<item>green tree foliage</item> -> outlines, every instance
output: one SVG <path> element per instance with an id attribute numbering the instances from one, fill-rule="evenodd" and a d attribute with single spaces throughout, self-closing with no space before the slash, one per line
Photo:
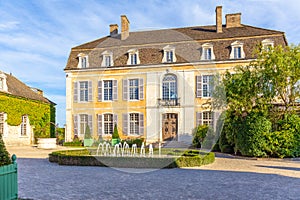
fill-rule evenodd
<path id="1" fill-rule="evenodd" d="M 116 125 L 115 123 L 114 128 L 112 136 L 112 139 L 120 139 L 120 137 L 118 132 L 117 123 Z"/>
<path id="2" fill-rule="evenodd" d="M 84 139 L 92 139 L 92 136 L 91 131 L 89 125 L 87 125 L 86 128 L 85 132 Z"/>
<path id="3" fill-rule="evenodd" d="M 11 164 L 11 160 L 9 154 L 6 149 L 4 142 L 2 138 L 2 136 L 0 133 L 0 166 Z"/>
<path id="4" fill-rule="evenodd" d="M 208 130 L 209 127 L 206 125 L 200 125 L 194 129 L 193 135 L 193 139 L 192 143 L 194 147 L 199 148 L 201 148 L 201 144 L 202 144 L 207 134 Z"/>
<path id="5" fill-rule="evenodd" d="M 300 99 L 300 46 L 292 46 L 284 47 L 278 46 L 267 51 L 257 51 L 258 59 L 246 66 L 236 66 L 233 73 L 226 72 L 223 78 L 223 82 L 226 94 L 227 108 L 225 123 L 219 142 L 220 149 L 223 151 L 233 148 L 236 153 L 239 152 L 243 155 L 250 156 L 261 156 L 292 157 L 300 155 L 300 118 L 295 114 L 298 107 L 297 103 Z"/>

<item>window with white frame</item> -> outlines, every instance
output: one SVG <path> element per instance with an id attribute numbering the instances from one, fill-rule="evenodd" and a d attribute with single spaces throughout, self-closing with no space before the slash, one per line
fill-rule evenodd
<path id="1" fill-rule="evenodd" d="M 274 41 L 270 39 L 266 39 L 262 41 L 262 49 L 266 51 L 268 51 L 274 47 Z"/>
<path id="2" fill-rule="evenodd" d="M 98 82 L 98 101 L 116 101 L 118 97 L 118 85 L 117 80 L 103 80 L 99 81 Z"/>
<path id="3" fill-rule="evenodd" d="M 164 100 L 177 99 L 177 77 L 175 75 L 171 74 L 168 74 L 164 76 L 162 83 L 162 99 Z"/>
<path id="4" fill-rule="evenodd" d="M 113 81 L 111 80 L 104 80 L 103 83 L 103 87 L 104 99 L 102 100 L 107 101 L 111 101 L 113 97 Z"/>
<path id="5" fill-rule="evenodd" d="M 88 101 L 88 81 L 80 81 L 79 84 L 79 90 L 80 98 L 79 98 L 81 102 L 86 101 Z"/>
<path id="6" fill-rule="evenodd" d="M 128 58 L 127 65 L 136 65 L 140 64 L 139 55 L 138 50 L 136 49 L 132 49 L 128 51 Z"/>
<path id="7" fill-rule="evenodd" d="M 73 83 L 73 95 L 74 102 L 85 102 L 92 101 L 92 81 L 78 81 Z"/>
<path id="8" fill-rule="evenodd" d="M 114 66 L 113 65 L 113 53 L 110 51 L 105 51 L 102 53 L 103 59 L 101 65 L 101 66 L 106 67 Z"/>
<path id="9" fill-rule="evenodd" d="M 240 59 L 245 58 L 245 54 L 243 48 L 243 43 L 239 42 L 240 41 L 236 41 L 231 44 L 231 48 L 230 59 Z"/>
<path id="10" fill-rule="evenodd" d="M 214 76 L 212 75 L 204 75 L 202 76 L 196 76 L 196 96 L 197 98 L 206 97 L 211 97 L 212 95 L 213 86 L 213 82 Z"/>
<path id="11" fill-rule="evenodd" d="M 113 134 L 114 123 L 113 118 L 113 114 L 104 114 L 103 116 L 104 132 L 105 135 Z"/>
<path id="12" fill-rule="evenodd" d="M 138 79 L 129 79 L 129 99 L 132 100 L 138 100 L 139 98 L 139 83 Z"/>
<path id="13" fill-rule="evenodd" d="M 175 49 L 175 47 L 168 45 L 167 46 L 163 48 L 163 51 L 164 53 L 162 62 L 165 63 L 169 63 L 176 62 Z"/>
<path id="14" fill-rule="evenodd" d="M 129 134 L 132 135 L 139 135 L 139 114 L 137 113 L 130 113 L 129 116 Z"/>
<path id="15" fill-rule="evenodd" d="M 214 121 L 214 113 L 210 111 L 205 111 L 201 112 L 197 112 L 196 115 L 196 126 L 203 125 L 213 126 L 215 122 Z"/>
<path id="16" fill-rule="evenodd" d="M 5 121 L 4 117 L 4 113 L 0 113 L 0 135 L 4 135 L 4 125 Z"/>
<path id="17" fill-rule="evenodd" d="M 144 135 L 144 115 L 141 113 L 126 113 L 122 115 L 123 121 L 123 128 L 122 126 L 123 135 Z"/>
<path id="18" fill-rule="evenodd" d="M 124 79 L 123 82 L 123 100 L 143 100 L 144 98 L 144 90 L 143 79 L 134 78 L 132 79 Z"/>
<path id="19" fill-rule="evenodd" d="M 78 68 L 87 68 L 89 64 L 88 63 L 88 56 L 82 53 L 80 53 L 79 55 L 78 53 L 78 58 L 79 62 L 78 63 Z"/>
<path id="20" fill-rule="evenodd" d="M 213 45 L 209 43 L 206 43 L 202 45 L 202 51 L 201 60 L 214 60 L 215 58 L 215 56 L 213 50 Z"/>
<path id="21" fill-rule="evenodd" d="M 80 121 L 79 124 L 80 130 L 80 134 L 84 135 L 86 131 L 88 124 L 88 115 L 86 114 L 80 114 L 79 117 Z"/>
<path id="22" fill-rule="evenodd" d="M 22 117 L 21 128 L 21 136 L 26 136 L 27 135 L 27 131 L 28 117 L 27 115 L 23 115 Z"/>

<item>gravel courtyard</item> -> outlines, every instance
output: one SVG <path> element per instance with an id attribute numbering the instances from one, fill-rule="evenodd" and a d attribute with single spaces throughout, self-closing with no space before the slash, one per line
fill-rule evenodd
<path id="1" fill-rule="evenodd" d="M 215 163 L 210 165 L 192 169 L 169 169 L 155 170 L 145 173 L 130 173 L 110 168 L 96 167 L 60 166 L 56 164 L 48 162 L 46 158 L 18 158 L 19 174 L 19 197 L 23 199 L 34 199 L 38 200 L 57 199 L 70 199 L 74 200 L 87 199 L 186 199 L 275 199 L 300 199 L 300 161 L 295 161 L 291 162 L 258 160 L 250 160 L 226 158 L 217 158 Z"/>

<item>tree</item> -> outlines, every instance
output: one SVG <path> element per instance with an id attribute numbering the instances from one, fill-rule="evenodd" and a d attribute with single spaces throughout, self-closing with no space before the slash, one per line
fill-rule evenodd
<path id="1" fill-rule="evenodd" d="M 115 123 L 114 128 L 112 136 L 112 139 L 120 139 L 120 137 L 118 132 L 117 123 L 116 125 Z"/>
<path id="2" fill-rule="evenodd" d="M 11 160 L 9 154 L 6 149 L 4 142 L 2 138 L 2 134 L 0 134 L 0 166 L 11 164 Z"/>

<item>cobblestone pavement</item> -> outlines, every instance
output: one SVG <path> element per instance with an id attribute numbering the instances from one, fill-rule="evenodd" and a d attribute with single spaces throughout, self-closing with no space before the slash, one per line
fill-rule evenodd
<path id="1" fill-rule="evenodd" d="M 236 171 L 232 168 L 238 168 L 233 162 L 243 162 L 243 160 L 226 158 L 217 158 L 215 164 L 210 165 L 196 169 L 169 169 L 157 170 L 145 173 L 129 173 L 110 168 L 98 167 L 62 166 L 50 162 L 44 158 L 18 158 L 19 176 L 19 197 L 23 199 L 35 199 L 40 200 L 57 199 L 70 199 L 74 200 L 89 199 L 162 199 L 166 200 L 171 199 L 254 199 L 300 199 L 300 178 L 296 178 L 300 172 L 300 162 L 284 162 L 268 161 L 265 165 L 263 161 L 250 161 L 262 169 L 271 171 L 259 172 Z M 222 159 L 227 159 L 231 167 L 225 167 L 222 171 L 221 164 L 226 165 Z M 286 171 L 287 175 L 276 173 L 276 171 Z M 246 168 L 242 164 L 241 169 Z"/>

